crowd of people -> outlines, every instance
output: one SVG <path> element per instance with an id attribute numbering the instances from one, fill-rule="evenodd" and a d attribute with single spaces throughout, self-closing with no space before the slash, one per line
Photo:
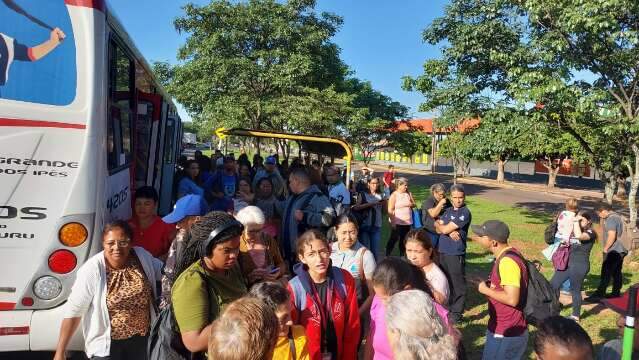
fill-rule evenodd
<path id="1" fill-rule="evenodd" d="M 256 154 L 251 163 L 245 153 L 237 158 L 217 152 L 210 158 L 196 152 L 195 160 L 183 160 L 174 211 L 162 218 L 156 214 L 158 195 L 153 187 L 141 187 L 135 191 L 134 217 L 128 221 L 114 221 L 104 227 L 102 237 L 103 250 L 82 264 L 67 302 L 55 359 L 63 359 L 73 332 L 82 327 L 87 357 L 94 359 L 310 359 L 314 360 L 385 359 L 467 359 L 459 326 L 464 316 L 466 293 L 466 245 L 471 238 L 496 258 L 488 278 L 477 285 L 478 292 L 487 298 L 489 318 L 482 359 L 522 359 L 530 343 L 525 308 L 530 276 L 525 257 L 508 243 L 510 232 L 508 225 L 496 219 L 472 226 L 472 213 L 465 203 L 465 189 L 455 184 L 448 191 L 442 183 L 431 186 L 430 195 L 418 209 L 406 178 L 396 177 L 392 166 L 379 178 L 366 166 L 348 188 L 341 169 L 332 163 L 295 159 L 290 165 L 271 155 L 265 159 Z M 571 318 L 549 317 L 540 323 L 532 345 L 538 359 L 594 359 L 592 341 L 579 324 L 583 280 L 589 271 L 589 256 L 597 234 L 592 230 L 593 214 L 580 210 L 573 198 L 556 220 L 556 235 L 546 254 L 554 259 L 568 247 L 566 266 L 557 268 L 550 282 L 557 293 L 566 282 L 573 299 Z M 620 295 L 621 263 L 625 254 L 618 240 L 622 230 L 618 217 L 605 203 L 596 211 L 603 220 L 606 239 L 600 288 L 586 301 L 602 300 L 611 278 L 615 297 Z M 604 345 L 602 360 L 620 359 L 621 343 L 617 339 Z M 381 253 L 382 224 L 387 221 L 391 228 L 385 252 Z M 617 298 L 605 303 L 623 315 L 625 303 Z"/>

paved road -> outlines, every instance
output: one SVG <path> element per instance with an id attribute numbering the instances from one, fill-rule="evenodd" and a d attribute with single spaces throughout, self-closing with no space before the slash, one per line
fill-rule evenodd
<path id="1" fill-rule="evenodd" d="M 477 184 L 468 184 L 463 184 L 467 195 L 472 195 L 495 202 L 524 207 L 530 210 L 537 211 L 555 212 L 563 208 L 567 197 L 542 192 L 530 191 Z M 452 177 L 444 175 L 436 175 L 402 172 L 398 172 L 399 176 L 403 176 L 407 178 L 411 186 L 424 186 L 429 187 L 433 184 L 439 182 L 444 183 L 448 188 L 452 183 Z M 600 199 L 586 198 L 581 201 L 580 208 L 593 210 L 599 200 Z"/>

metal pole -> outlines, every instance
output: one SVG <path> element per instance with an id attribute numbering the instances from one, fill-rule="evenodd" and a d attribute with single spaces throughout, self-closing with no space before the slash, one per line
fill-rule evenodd
<path id="1" fill-rule="evenodd" d="M 622 360 L 631 360 L 633 351 L 634 344 L 635 322 L 636 302 L 637 288 L 632 286 L 629 290 L 629 294 L 628 305 L 625 320 L 625 325 L 623 337 L 623 341 Z"/>

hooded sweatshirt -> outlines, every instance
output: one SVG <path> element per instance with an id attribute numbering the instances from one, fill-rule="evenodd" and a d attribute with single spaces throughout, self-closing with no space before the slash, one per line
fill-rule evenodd
<path id="1" fill-rule="evenodd" d="M 333 330 L 337 350 L 331 359 L 340 360 L 357 360 L 357 350 L 360 338 L 360 325 L 355 282 L 349 272 L 336 267 L 330 267 L 328 273 L 325 306 L 323 307 L 314 283 L 303 264 L 298 264 L 294 266 L 294 271 L 297 276 L 290 281 L 288 287 L 291 300 L 291 316 L 294 324 L 298 324 L 304 327 L 307 335 L 309 353 L 312 360 L 322 360 L 322 337 L 332 338 L 326 332 Z M 305 306 L 303 311 L 296 307 L 295 294 L 291 282 L 300 282 L 305 291 Z M 339 284 L 335 279 L 335 272 L 341 272 L 344 284 Z M 339 287 L 345 290 L 345 298 L 343 294 Z M 325 327 L 329 331 L 322 331 Z"/>
<path id="2" fill-rule="evenodd" d="M 317 186 L 312 185 L 300 194 L 291 194 L 283 204 L 282 209 L 282 217 L 281 242 L 284 258 L 291 263 L 293 262 L 296 243 L 296 239 L 306 230 L 314 228 L 322 228 L 326 229 L 332 225 L 335 217 L 335 211 L 328 197 L 321 192 Z M 303 220 L 299 223 L 295 217 L 295 210 L 301 210 L 304 214 Z"/>

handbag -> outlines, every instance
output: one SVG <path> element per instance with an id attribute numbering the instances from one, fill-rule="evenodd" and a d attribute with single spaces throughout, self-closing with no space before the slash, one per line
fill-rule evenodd
<path id="1" fill-rule="evenodd" d="M 565 271 L 567 268 L 569 260 L 569 256 L 570 244 L 560 244 L 552 256 L 552 260 L 553 266 L 557 271 Z"/>
<path id="2" fill-rule="evenodd" d="M 418 209 L 414 208 L 413 210 L 412 208 L 412 219 L 413 225 L 411 226 L 415 229 L 421 229 L 423 226 L 422 222 L 421 211 Z"/>

